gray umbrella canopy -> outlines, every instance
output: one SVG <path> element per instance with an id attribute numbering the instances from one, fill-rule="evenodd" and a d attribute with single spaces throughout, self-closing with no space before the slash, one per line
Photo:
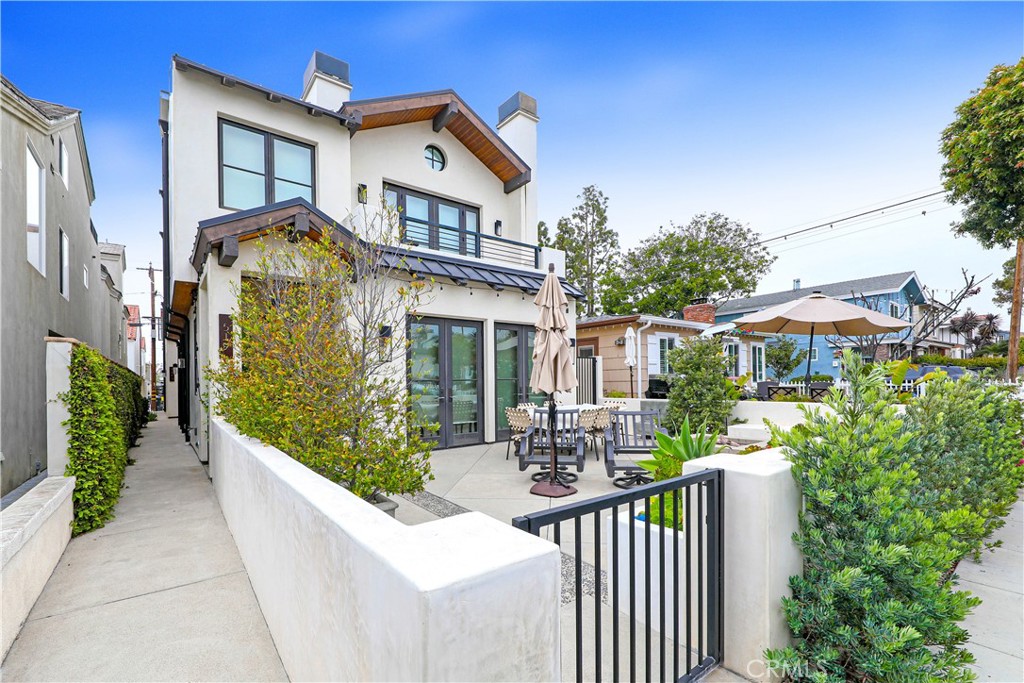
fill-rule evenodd
<path id="1" fill-rule="evenodd" d="M 909 322 L 820 294 L 813 294 L 749 314 L 733 321 L 737 328 L 750 331 L 769 333 L 806 335 L 810 334 L 852 336 L 861 336 L 900 331 L 910 326 Z"/>
<path id="2" fill-rule="evenodd" d="M 549 265 L 549 271 L 534 301 L 539 310 L 533 356 L 534 363 L 530 381 L 532 391 L 550 394 L 559 391 L 569 391 L 576 388 L 577 380 L 573 365 L 573 350 L 568 337 L 568 324 L 564 313 L 568 302 L 558 278 L 554 273 L 553 265 Z"/>

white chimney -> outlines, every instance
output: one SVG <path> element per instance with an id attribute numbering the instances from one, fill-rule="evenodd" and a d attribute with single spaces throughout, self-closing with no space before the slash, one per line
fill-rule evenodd
<path id="1" fill-rule="evenodd" d="M 793 290 L 795 291 L 801 289 L 801 279 L 797 278 L 793 280 Z"/>
<path id="2" fill-rule="evenodd" d="M 537 182 L 537 126 L 539 119 L 536 99 L 520 91 L 511 97 L 499 107 L 497 130 L 500 136 L 531 169 L 531 181 L 521 189 L 525 194 L 525 223 L 520 240 L 527 243 L 535 244 L 537 240 L 537 197 L 536 192 Z"/>
<path id="3" fill-rule="evenodd" d="M 348 63 L 335 58 L 315 50 L 306 68 L 304 76 L 304 85 L 301 99 L 317 106 L 334 111 L 339 110 L 345 102 L 349 101 L 352 89 L 349 79 L 349 67 Z"/>

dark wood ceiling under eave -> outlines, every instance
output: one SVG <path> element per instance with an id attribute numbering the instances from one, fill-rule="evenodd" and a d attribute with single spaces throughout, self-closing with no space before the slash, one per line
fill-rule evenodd
<path id="1" fill-rule="evenodd" d="M 362 121 L 358 131 L 430 120 L 435 121 L 435 130 L 445 128 L 505 184 L 507 193 L 529 182 L 531 168 L 452 91 L 446 92 L 347 102 L 342 109 L 341 114 L 361 113 Z"/>

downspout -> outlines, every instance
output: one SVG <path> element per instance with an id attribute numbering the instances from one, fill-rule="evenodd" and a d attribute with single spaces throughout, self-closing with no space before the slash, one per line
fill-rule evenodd
<path id="1" fill-rule="evenodd" d="M 643 358 L 643 350 L 647 347 L 643 342 L 643 332 L 648 329 L 654 324 L 654 320 L 648 320 L 637 330 L 637 388 L 636 395 L 639 400 L 644 396 L 641 391 L 643 374 L 644 368 L 646 364 L 642 362 Z M 642 321 L 645 319 L 641 316 L 638 320 Z"/>

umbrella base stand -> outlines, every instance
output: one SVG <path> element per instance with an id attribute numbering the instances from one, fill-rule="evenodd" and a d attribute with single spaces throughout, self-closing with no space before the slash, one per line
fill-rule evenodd
<path id="1" fill-rule="evenodd" d="M 577 488 L 558 480 L 552 481 L 549 477 L 533 485 L 530 490 L 530 494 L 552 498 L 562 497 L 572 495 L 577 493 Z"/>

